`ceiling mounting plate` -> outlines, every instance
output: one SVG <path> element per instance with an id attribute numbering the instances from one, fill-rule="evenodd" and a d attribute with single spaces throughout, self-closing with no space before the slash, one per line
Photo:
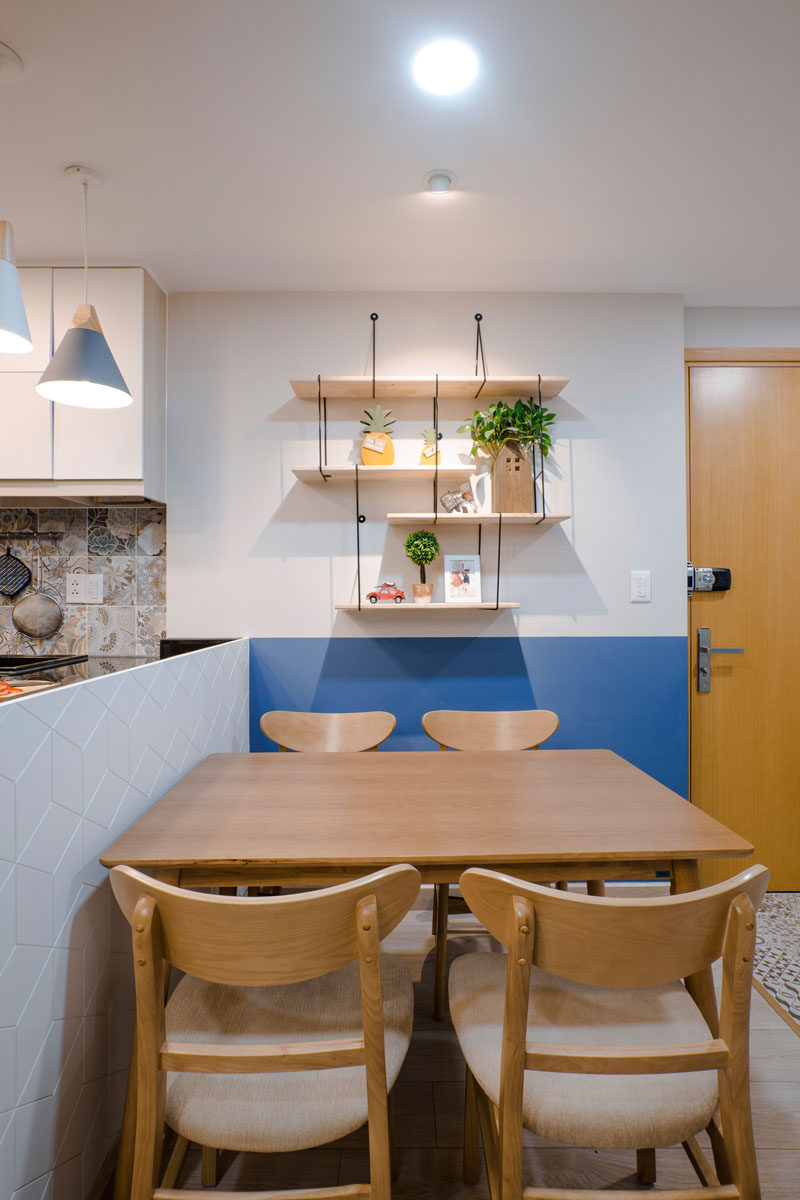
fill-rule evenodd
<path id="1" fill-rule="evenodd" d="M 87 183 L 97 186 L 103 186 L 104 182 L 103 178 L 98 172 L 93 169 L 83 165 L 74 164 L 66 167 L 64 171 L 64 176 L 69 179 L 73 179 L 82 184 Z"/>

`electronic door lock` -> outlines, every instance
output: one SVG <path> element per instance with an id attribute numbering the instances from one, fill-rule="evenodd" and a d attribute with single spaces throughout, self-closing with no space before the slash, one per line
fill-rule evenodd
<path id="1" fill-rule="evenodd" d="M 731 570 L 727 568 L 694 567 L 692 563 L 687 562 L 687 592 L 690 597 L 694 591 L 708 592 L 713 591 L 726 591 L 731 589 Z"/>

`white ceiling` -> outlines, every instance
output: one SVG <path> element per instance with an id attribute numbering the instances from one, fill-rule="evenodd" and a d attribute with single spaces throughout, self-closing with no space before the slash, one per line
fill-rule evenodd
<path id="1" fill-rule="evenodd" d="M 82 261 L 81 190 L 62 179 L 63 166 L 76 161 L 99 170 L 107 184 L 91 198 L 90 251 L 94 264 L 144 263 L 167 290 L 416 290 L 635 291 L 684 293 L 690 303 L 799 304 L 800 300 L 800 155 L 798 151 L 800 8 L 798 0 L 287 0 L 5 0 L 0 9 L 0 37 L 23 57 L 26 70 L 19 82 L 0 87 L 0 210 L 14 225 L 20 263 Z M 443 33 L 469 38 L 483 59 L 478 83 L 461 97 L 430 98 L 411 82 L 409 61 L 420 44 Z M 422 193 L 422 176 L 436 166 L 457 171 L 460 190 L 446 199 Z"/>

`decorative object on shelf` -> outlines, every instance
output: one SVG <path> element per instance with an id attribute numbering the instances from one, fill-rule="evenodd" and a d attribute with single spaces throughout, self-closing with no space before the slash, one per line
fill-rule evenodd
<path id="1" fill-rule="evenodd" d="M 494 512 L 534 512 L 534 446 L 538 445 L 543 459 L 548 455 L 552 442 L 549 428 L 555 419 L 555 414 L 542 405 L 520 399 L 512 406 L 502 400 L 489 406 L 486 411 L 475 410 L 470 418 L 459 428 L 458 433 L 469 432 L 473 442 L 471 454 L 486 453 L 492 459 L 492 504 Z"/>
<path id="2" fill-rule="evenodd" d="M 382 582 L 374 589 L 367 593 L 367 598 L 371 604 L 375 604 L 379 601 L 392 601 L 397 604 L 403 603 L 405 599 L 405 592 L 392 582 Z"/>
<path id="3" fill-rule="evenodd" d="M 420 457 L 420 465 L 425 466 L 432 466 L 440 464 L 440 453 L 438 443 L 439 434 L 434 426 L 429 426 L 421 433 L 424 443 Z"/>
<path id="4" fill-rule="evenodd" d="M 477 505 L 469 481 L 443 494 L 440 498 L 440 503 L 447 513 L 468 514 L 477 512 Z"/>
<path id="5" fill-rule="evenodd" d="M 394 462 L 394 445 L 391 439 L 391 435 L 395 422 L 390 410 L 384 410 L 378 402 L 373 409 L 364 409 L 365 415 L 361 420 L 364 430 L 361 452 L 362 464 L 388 466 Z"/>
<path id="6" fill-rule="evenodd" d="M 445 602 L 450 603 L 468 603 L 472 604 L 481 602 L 480 555 L 444 555 L 444 564 Z"/>
<path id="7" fill-rule="evenodd" d="M 406 553 L 409 558 L 420 570 L 420 584 L 413 584 L 414 600 L 415 604 L 430 604 L 433 591 L 433 585 L 427 582 L 425 569 L 440 553 L 439 543 L 435 535 L 429 530 L 416 530 L 408 535 L 404 544 Z"/>
<path id="8" fill-rule="evenodd" d="M 65 176 L 76 178 L 82 184 L 84 195 L 84 303 L 77 307 L 71 323 L 53 357 L 36 385 L 36 392 L 49 400 L 77 407 L 112 409 L 131 405 L 133 399 L 104 336 L 95 308 L 88 302 L 88 198 L 89 178 L 102 183 L 97 173 L 85 167 L 75 165 L 65 168 Z"/>
<path id="9" fill-rule="evenodd" d="M 33 348 L 15 260 L 13 242 L 13 231 L 11 223 L 3 220 L 0 224 L 0 353 L 22 354 L 30 352 Z"/>

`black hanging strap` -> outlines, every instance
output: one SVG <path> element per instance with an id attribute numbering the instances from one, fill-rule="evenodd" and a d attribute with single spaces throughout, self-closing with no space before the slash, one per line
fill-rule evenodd
<path id="1" fill-rule="evenodd" d="M 319 471 L 322 479 L 326 481 L 330 479 L 330 475 L 326 475 L 322 465 L 327 466 L 327 398 L 321 395 L 321 377 L 318 373 L 318 438 L 319 460 Z"/>
<path id="2" fill-rule="evenodd" d="M 478 378 L 479 370 L 479 362 L 480 362 L 483 376 L 482 381 L 475 394 L 474 400 L 478 398 L 482 389 L 486 382 L 487 376 L 481 325 L 484 316 L 480 313 L 475 313 L 474 318 L 476 325 L 475 375 Z"/>
<path id="3" fill-rule="evenodd" d="M 355 493 L 356 527 L 357 563 L 357 592 L 358 602 L 357 607 L 360 612 L 362 608 L 361 587 L 360 552 L 360 527 L 366 520 L 365 516 L 360 512 L 359 489 L 359 468 L 357 462 L 355 465 Z"/>
<path id="4" fill-rule="evenodd" d="M 375 401 L 376 371 L 376 323 L 380 316 L 374 312 L 369 315 L 372 322 L 372 400 Z"/>
<path id="5" fill-rule="evenodd" d="M 498 529 L 497 554 L 496 587 L 495 610 L 499 610 L 499 595 L 500 581 L 501 559 L 502 529 L 502 513 L 498 513 Z"/>
<path id="6" fill-rule="evenodd" d="M 439 440 L 441 436 L 439 432 L 439 377 L 437 371 L 435 379 L 435 392 L 433 400 L 433 425 L 435 433 L 434 477 L 433 484 L 433 524 L 436 525 L 438 521 L 438 487 L 439 465 Z"/>

